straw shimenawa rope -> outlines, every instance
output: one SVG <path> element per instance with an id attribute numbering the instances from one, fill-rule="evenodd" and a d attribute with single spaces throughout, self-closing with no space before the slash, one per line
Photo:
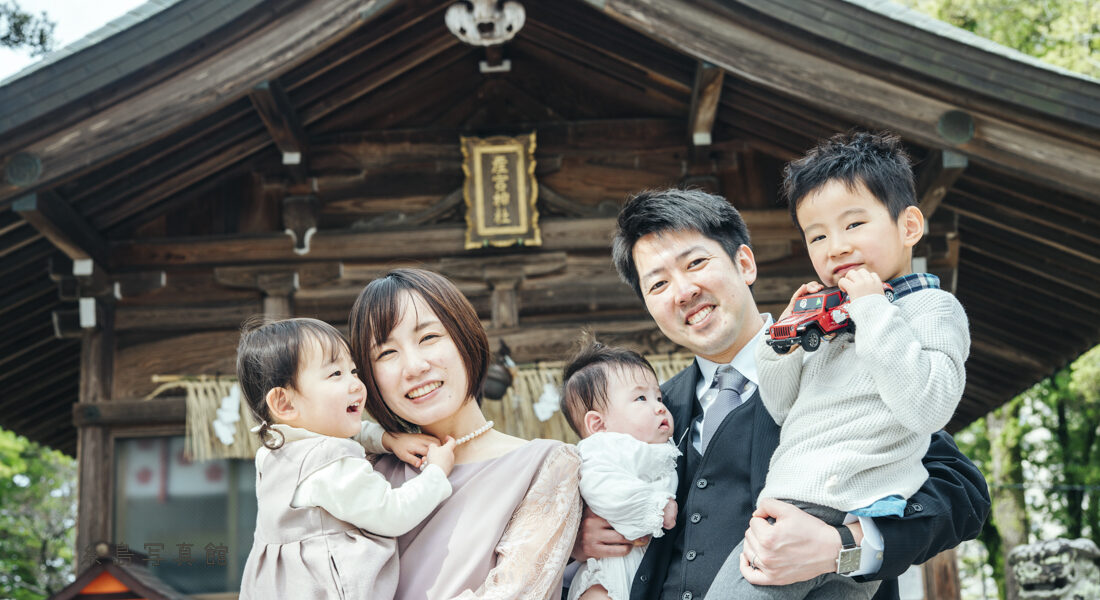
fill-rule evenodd
<path id="1" fill-rule="evenodd" d="M 236 429 L 233 444 L 226 445 L 214 433 L 213 424 L 222 399 L 229 395 L 236 382 L 236 377 L 222 376 L 153 375 L 152 382 L 161 384 L 145 398 L 151 400 L 165 391 L 183 389 L 186 394 L 186 424 L 185 453 L 192 461 L 201 461 L 230 458 L 253 459 L 260 444 L 257 436 L 248 430 L 256 424 L 246 404 L 242 399 L 238 410 L 239 418 L 235 424 Z"/>

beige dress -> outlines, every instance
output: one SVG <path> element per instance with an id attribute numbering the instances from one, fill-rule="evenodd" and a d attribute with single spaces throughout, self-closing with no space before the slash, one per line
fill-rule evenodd
<path id="1" fill-rule="evenodd" d="M 402 565 L 395 598 L 399 600 L 448 600 L 454 598 L 540 599 L 560 598 L 562 574 L 579 527 L 581 505 L 578 487 L 580 460 L 575 447 L 551 440 L 534 440 L 498 458 L 482 462 L 456 465 L 449 478 L 454 492 L 426 521 L 398 539 Z M 391 456 L 383 456 L 374 467 L 395 486 L 416 475 L 416 471 Z"/>
<path id="2" fill-rule="evenodd" d="M 287 440 L 279 450 L 259 449 L 256 460 L 258 511 L 254 542 L 242 576 L 241 599 L 308 598 L 374 599 L 387 600 L 393 597 L 399 575 L 394 535 L 407 532 L 449 495 L 451 490 L 443 472 L 433 465 L 403 488 L 393 489 L 367 462 L 362 445 L 350 440 L 333 438 L 282 425 L 274 426 Z"/>

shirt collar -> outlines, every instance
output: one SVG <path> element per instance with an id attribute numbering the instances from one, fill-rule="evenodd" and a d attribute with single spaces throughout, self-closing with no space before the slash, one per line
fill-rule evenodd
<path id="1" fill-rule="evenodd" d="M 270 429 L 280 432 L 284 437 L 285 443 L 318 437 L 326 437 L 321 434 L 316 433 L 302 428 L 298 428 L 283 424 L 272 424 Z"/>
<path id="2" fill-rule="evenodd" d="M 940 289 L 940 280 L 938 276 L 930 273 L 913 273 L 889 280 L 888 282 L 894 290 L 894 301 L 911 293 L 925 289 Z"/>
<path id="3" fill-rule="evenodd" d="M 758 386 L 758 375 L 754 357 L 756 345 L 764 343 L 764 336 L 768 329 L 773 323 L 773 317 L 768 313 L 762 313 L 763 323 L 760 329 L 749 342 L 735 356 L 729 364 L 732 366 L 754 386 Z M 701 381 L 697 390 L 704 392 L 708 389 L 720 364 L 696 355 L 696 361 L 702 375 Z"/>

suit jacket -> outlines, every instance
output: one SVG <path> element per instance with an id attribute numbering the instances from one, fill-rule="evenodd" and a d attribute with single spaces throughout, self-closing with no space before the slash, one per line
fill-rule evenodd
<path id="1" fill-rule="evenodd" d="M 712 476 L 707 478 L 707 487 L 719 492 L 717 498 L 734 498 L 749 494 L 748 510 L 741 506 L 720 519 L 731 524 L 724 527 L 710 526 L 691 529 L 695 546 L 732 549 L 742 538 L 750 520 L 752 507 L 764 481 L 770 457 L 778 442 L 779 429 L 765 409 L 756 394 L 728 415 L 714 435 L 704 455 L 692 466 L 684 457 L 694 452 L 688 431 L 694 419 L 702 411 L 695 394 L 701 373 L 694 362 L 661 386 L 664 402 L 674 417 L 675 435 L 683 455 L 678 464 L 680 483 L 677 500 L 680 506 L 676 527 L 666 535 L 652 541 L 635 576 L 631 592 L 631 600 L 659 599 L 671 561 L 680 561 L 680 567 L 688 565 L 687 559 L 675 550 L 683 551 L 684 531 L 695 511 L 689 506 L 698 471 L 726 461 L 747 461 L 748 481 L 721 481 Z M 898 599 L 897 577 L 911 565 L 924 562 L 943 550 L 977 536 L 989 512 L 990 502 L 987 485 L 980 471 L 958 449 L 950 435 L 942 431 L 933 435 L 923 462 L 930 477 L 907 502 L 904 516 L 875 518 L 875 522 L 884 537 L 885 549 L 882 566 L 878 572 L 865 579 L 884 579 L 875 599 Z M 751 440 L 752 452 L 730 453 L 730 447 L 746 434 Z M 721 565 L 705 569 L 711 580 Z M 693 555 L 690 567 L 698 570 L 697 558 Z M 737 418 L 747 416 L 751 423 L 737 423 Z M 723 499 L 723 506 L 711 508 L 731 508 Z"/>

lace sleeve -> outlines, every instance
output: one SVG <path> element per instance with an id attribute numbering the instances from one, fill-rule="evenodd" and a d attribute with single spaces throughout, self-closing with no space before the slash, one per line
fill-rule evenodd
<path id="1" fill-rule="evenodd" d="M 581 460 L 574 446 L 562 444 L 548 455 L 525 496 L 515 511 L 496 549 L 497 562 L 483 585 L 473 592 L 468 591 L 458 596 L 458 600 L 490 599 L 509 600 L 546 600 L 560 597 L 562 575 L 580 525 L 581 505 L 579 490 L 579 472 Z"/>

